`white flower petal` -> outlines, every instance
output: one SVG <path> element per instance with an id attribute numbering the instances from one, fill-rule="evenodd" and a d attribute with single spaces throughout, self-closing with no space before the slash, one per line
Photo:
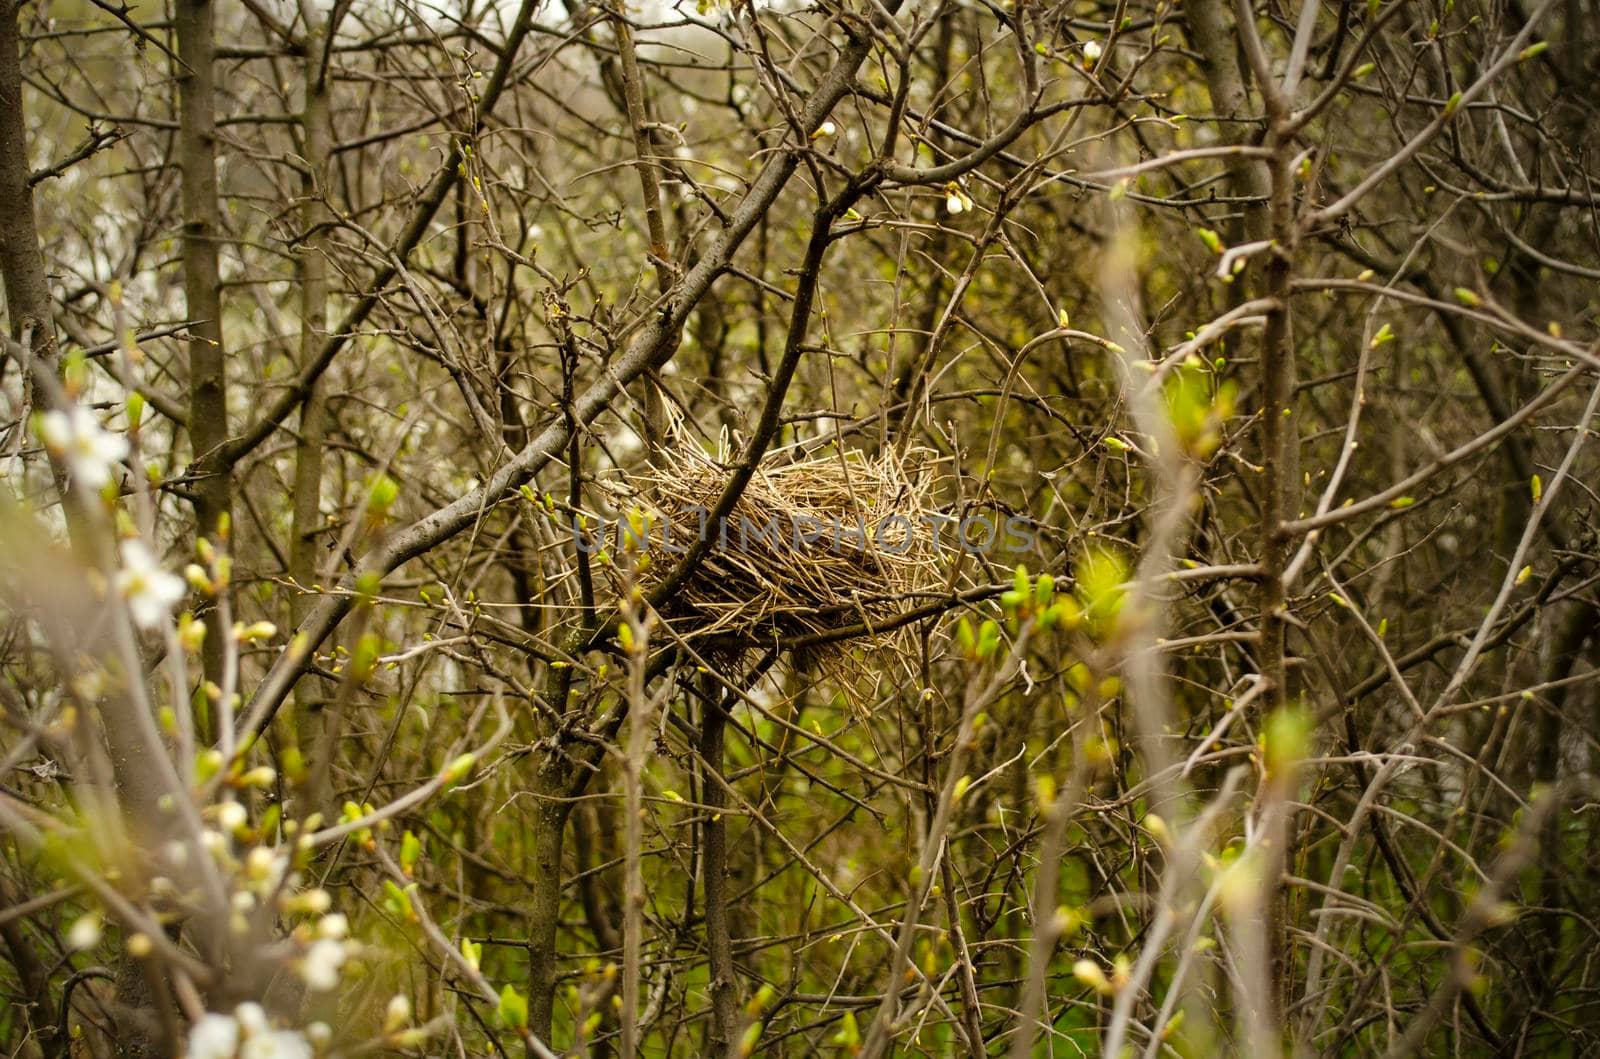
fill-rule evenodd
<path id="1" fill-rule="evenodd" d="M 245 1002 L 235 1007 L 235 1017 L 247 1034 L 259 1034 L 264 1033 L 268 1030 L 269 1026 L 264 1008 L 257 1002 Z"/>
<path id="2" fill-rule="evenodd" d="M 122 459 L 129 454 L 130 447 L 125 437 L 120 434 L 103 431 L 98 429 L 92 434 L 86 435 L 82 443 L 85 452 L 93 457 L 108 463 L 113 463 Z"/>
<path id="3" fill-rule="evenodd" d="M 88 488 L 96 489 L 111 481 L 111 468 L 129 452 L 128 442 L 123 435 L 105 431 L 91 411 L 81 406 L 75 406 L 69 410 L 51 410 L 40 418 L 39 433 L 48 448 L 65 462 L 73 477 Z"/>
<path id="4" fill-rule="evenodd" d="M 182 578 L 161 568 L 142 540 L 133 539 L 123 542 L 121 550 L 122 567 L 116 578 L 117 587 L 127 603 L 134 622 L 145 629 L 159 626 L 184 594 L 185 584 Z"/>
<path id="5" fill-rule="evenodd" d="M 100 941 L 102 934 L 101 920 L 97 914 L 89 913 L 78 918 L 68 930 L 67 940 L 71 948 L 77 951 L 84 951 L 94 948 Z"/>
<path id="6" fill-rule="evenodd" d="M 58 410 L 53 410 L 43 414 L 40 419 L 38 432 L 42 441 L 50 448 L 57 451 L 64 449 L 71 439 L 70 424 L 67 414 Z"/>
<path id="7" fill-rule="evenodd" d="M 97 490 L 103 487 L 111 481 L 110 468 L 105 462 L 85 455 L 74 448 L 68 450 L 64 460 L 72 477 L 88 489 Z"/>
<path id="8" fill-rule="evenodd" d="M 240 803 L 230 800 L 220 804 L 217 809 L 217 821 L 223 829 L 230 832 L 242 827 L 248 822 L 248 813 Z"/>
<path id="9" fill-rule="evenodd" d="M 239 1054 L 239 1059 L 312 1059 L 313 1053 L 311 1046 L 301 1034 L 291 1031 L 283 1030 L 252 1036 L 245 1043 Z"/>
<path id="10" fill-rule="evenodd" d="M 232 1059 L 239 1043 L 240 1029 L 238 1022 L 232 1017 L 208 1012 L 195 1022 L 190 1032 L 187 1048 L 187 1059 Z"/>
<path id="11" fill-rule="evenodd" d="M 396 994 L 389 1001 L 386 1007 L 383 1026 L 386 1033 L 393 1033 L 404 1028 L 411 1022 L 413 1011 L 409 998 L 402 994 Z"/>
<path id="12" fill-rule="evenodd" d="M 340 941 L 324 938 L 313 942 L 301 962 L 300 973 L 310 991 L 327 992 L 338 987 L 340 980 L 340 970 L 348 957 L 344 946 Z"/>

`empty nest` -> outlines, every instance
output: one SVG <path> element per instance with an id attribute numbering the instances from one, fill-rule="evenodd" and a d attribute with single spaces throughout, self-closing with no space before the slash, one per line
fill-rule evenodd
<path id="1" fill-rule="evenodd" d="M 657 583 L 680 563 L 682 550 L 703 532 L 709 546 L 702 561 L 660 609 L 675 631 L 687 639 L 715 638 L 732 646 L 824 645 L 883 646 L 895 632 L 878 628 L 921 596 L 942 590 L 946 570 L 939 560 L 938 525 L 931 502 L 933 476 L 922 453 L 870 455 L 840 448 L 796 460 L 782 453 L 766 454 L 722 527 L 706 523 L 732 476 L 732 446 L 725 434 L 716 458 L 680 434 L 677 443 L 664 447 L 655 464 L 635 477 L 628 500 L 650 515 L 648 562 L 641 579 L 646 588 Z"/>

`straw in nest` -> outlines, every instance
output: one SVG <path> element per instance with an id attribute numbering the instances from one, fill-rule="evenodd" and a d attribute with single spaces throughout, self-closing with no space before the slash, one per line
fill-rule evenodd
<path id="1" fill-rule="evenodd" d="M 675 567 L 675 554 L 703 532 L 711 550 L 661 611 L 679 635 L 760 646 L 811 635 L 839 645 L 885 647 L 894 634 L 872 632 L 874 625 L 896 615 L 914 595 L 940 590 L 944 574 L 935 537 L 939 527 L 930 504 L 933 478 L 921 453 L 872 455 L 842 449 L 795 460 L 774 452 L 762 460 L 723 526 L 704 525 L 730 479 L 730 444 L 725 436 L 717 459 L 680 437 L 634 485 L 634 502 L 652 515 L 649 531 L 651 562 L 644 578 L 647 586 Z"/>

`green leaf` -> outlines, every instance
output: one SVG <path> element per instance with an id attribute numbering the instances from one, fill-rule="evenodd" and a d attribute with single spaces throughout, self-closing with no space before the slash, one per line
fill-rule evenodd
<path id="1" fill-rule="evenodd" d="M 1287 775 L 1309 754 L 1313 720 L 1307 711 L 1294 707 L 1284 707 L 1273 712 L 1267 719 L 1264 734 L 1265 760 L 1269 776 Z"/>
<path id="2" fill-rule="evenodd" d="M 400 856 L 400 865 L 403 872 L 408 878 L 412 875 L 416 864 L 420 857 L 422 850 L 421 842 L 415 834 L 408 830 L 403 833 Z"/>
<path id="3" fill-rule="evenodd" d="M 1054 579 L 1049 573 L 1040 575 L 1034 585 L 1034 605 L 1039 608 L 1044 608 L 1049 605 L 1054 593 Z"/>
<path id="4" fill-rule="evenodd" d="M 1062 596 L 1050 606 L 1051 624 L 1067 632 L 1075 631 L 1081 627 L 1083 616 L 1082 609 L 1076 601 L 1069 597 Z"/>
<path id="5" fill-rule="evenodd" d="M 981 660 L 993 654 L 999 643 L 1000 633 L 998 624 L 991 619 L 984 621 L 979 630 L 976 656 Z"/>
<path id="6" fill-rule="evenodd" d="M 1216 386 L 1211 375 L 1200 367 L 1183 366 L 1173 373 L 1162 390 L 1168 416 L 1176 438 L 1186 453 L 1197 459 L 1205 459 L 1211 456 L 1221 444 L 1221 423 L 1233 414 L 1235 387 L 1229 381 Z"/>
<path id="7" fill-rule="evenodd" d="M 462 753 L 448 764 L 442 774 L 444 785 L 448 787 L 458 783 L 470 773 L 475 763 L 475 753 Z"/>
<path id="8" fill-rule="evenodd" d="M 1090 546 L 1075 566 L 1076 592 L 1090 630 L 1095 636 L 1104 636 L 1113 629 L 1122 610 L 1126 595 L 1125 585 L 1131 573 L 1131 565 L 1121 550 L 1111 545 L 1102 543 Z"/>
<path id="9" fill-rule="evenodd" d="M 497 1014 L 501 1023 L 508 1027 L 520 1030 L 527 1027 L 529 1014 L 527 1000 L 518 994 L 512 985 L 506 984 L 500 993 Z"/>
<path id="10" fill-rule="evenodd" d="M 861 1043 L 858 1024 L 853 1013 L 846 1010 L 841 1019 L 839 1030 L 832 1039 L 832 1043 L 852 1049 L 858 1048 Z"/>
<path id="11" fill-rule="evenodd" d="M 409 891 L 410 887 L 403 889 L 391 880 L 385 879 L 383 885 L 384 893 L 383 908 L 395 917 L 409 922 L 417 919 Z"/>
<path id="12" fill-rule="evenodd" d="M 399 484 L 387 474 L 381 473 L 374 478 L 368 489 L 367 508 L 369 515 L 377 516 L 386 513 L 398 498 L 400 491 Z"/>
<path id="13" fill-rule="evenodd" d="M 959 619 L 957 626 L 957 642 L 964 656 L 971 658 L 976 656 L 976 640 L 973 628 L 968 618 L 964 616 Z"/>

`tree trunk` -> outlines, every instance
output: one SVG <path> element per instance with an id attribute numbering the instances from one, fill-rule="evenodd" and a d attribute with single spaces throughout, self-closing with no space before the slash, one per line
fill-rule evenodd
<path id="1" fill-rule="evenodd" d="M 227 441 L 226 368 L 218 255 L 221 226 L 216 165 L 213 11 L 210 0 L 177 0 L 174 17 L 180 67 L 175 72 L 179 90 L 178 160 L 182 183 L 184 288 L 192 338 L 189 345 L 189 432 L 192 450 L 197 535 L 223 545 L 231 510 L 231 470 L 223 460 L 222 445 Z M 218 609 L 208 611 L 204 658 L 207 678 L 221 684 L 224 637 L 228 634 Z"/>
<path id="2" fill-rule="evenodd" d="M 559 959 L 557 933 L 559 925 L 563 874 L 561 869 L 563 837 L 567 814 L 566 792 L 556 765 L 559 759 L 552 754 L 552 760 L 542 762 L 536 769 L 532 877 L 528 943 L 529 961 L 529 1026 L 535 1036 L 553 1044 L 551 1033 L 556 975 Z"/>
<path id="3" fill-rule="evenodd" d="M 329 284 L 325 225 L 331 216 L 327 203 L 332 131 L 324 57 L 332 27 L 319 20 L 313 5 L 303 0 L 300 8 L 308 31 L 303 42 L 304 101 L 301 118 L 303 162 L 301 222 L 304 230 L 299 259 L 301 314 L 300 352 L 302 370 L 313 361 L 326 335 Z M 308 593 L 319 577 L 318 533 L 323 527 L 321 512 L 325 411 L 322 383 L 316 380 L 301 408 L 295 454 L 289 572 L 301 590 L 290 595 L 291 627 L 299 627 L 309 614 L 314 598 Z M 336 719 L 323 710 L 323 695 L 315 682 L 303 681 L 295 690 L 296 733 L 300 749 L 311 766 L 303 792 L 304 812 L 328 811 L 334 741 L 330 728 Z"/>
<path id="4" fill-rule="evenodd" d="M 705 921 L 709 959 L 712 1014 L 708 1053 L 717 1056 L 728 1054 L 738 1029 L 737 988 L 728 921 L 726 822 L 721 812 L 727 799 L 720 782 L 708 775 L 701 794 L 706 814 L 703 824 Z M 707 771 L 720 775 L 723 765 L 726 714 L 719 690 L 707 679 L 703 697 L 703 712 L 700 753 Z"/>

